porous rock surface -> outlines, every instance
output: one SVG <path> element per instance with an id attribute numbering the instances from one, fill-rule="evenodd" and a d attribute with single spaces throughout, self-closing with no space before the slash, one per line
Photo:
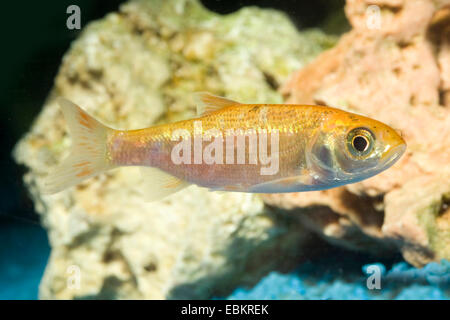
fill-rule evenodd
<path id="1" fill-rule="evenodd" d="M 401 251 L 407 261 L 417 266 L 443 258 L 450 259 L 450 118 L 450 1 L 414 0 L 347 0 L 346 13 L 353 29 L 342 37 L 335 47 L 323 53 L 310 64 L 292 75 L 281 90 L 289 103 L 314 103 L 334 106 L 371 117 L 386 123 L 399 130 L 407 142 L 408 148 L 401 160 L 390 169 L 374 177 L 359 183 L 321 192 L 274 195 L 265 196 L 266 203 L 284 209 L 297 212 L 310 228 L 329 241 L 352 249 L 367 250 L 380 254 L 389 254 L 392 249 Z"/>
<path id="2" fill-rule="evenodd" d="M 28 169 L 24 179 L 48 233 L 52 251 L 40 288 L 40 299 L 137 298 L 156 299 L 177 298 L 206 298 L 228 292 L 237 285 L 253 283 L 270 270 L 294 265 L 304 253 L 312 234 L 302 227 L 296 217 L 283 215 L 267 208 L 258 195 L 233 193 L 218 194 L 193 186 L 163 200 L 151 203 L 146 201 L 141 177 L 137 168 L 118 168 L 55 195 L 44 195 L 40 192 L 43 178 L 70 150 L 70 140 L 65 122 L 55 100 L 58 95 L 72 100 L 105 124 L 118 129 L 138 129 L 158 123 L 187 118 L 196 113 L 192 92 L 207 91 L 244 101 L 265 102 L 282 102 L 282 96 L 276 89 L 293 72 L 335 43 L 335 39 L 316 30 L 299 33 L 285 15 L 273 10 L 250 7 L 226 16 L 211 13 L 194 0 L 150 0 L 128 2 L 118 11 L 88 25 L 64 57 L 52 91 L 30 131 L 20 141 L 13 152 L 16 161 Z"/>

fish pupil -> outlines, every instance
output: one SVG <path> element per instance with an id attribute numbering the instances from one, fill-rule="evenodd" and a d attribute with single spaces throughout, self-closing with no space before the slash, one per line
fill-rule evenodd
<path id="1" fill-rule="evenodd" d="M 362 136 L 356 136 L 353 140 L 353 146 L 357 151 L 362 152 L 366 150 L 368 146 L 368 142 L 366 138 Z"/>

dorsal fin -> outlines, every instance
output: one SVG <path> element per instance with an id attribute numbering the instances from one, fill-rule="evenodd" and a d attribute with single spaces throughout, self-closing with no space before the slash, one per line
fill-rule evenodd
<path id="1" fill-rule="evenodd" d="M 196 92 L 197 111 L 197 115 L 205 115 L 223 108 L 234 105 L 241 104 L 235 101 L 218 96 L 216 96 L 206 92 Z"/>

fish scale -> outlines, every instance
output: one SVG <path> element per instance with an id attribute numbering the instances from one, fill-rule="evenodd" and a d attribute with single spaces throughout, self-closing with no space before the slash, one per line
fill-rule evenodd
<path id="1" fill-rule="evenodd" d="M 140 130 L 119 133 L 121 142 L 118 154 L 113 152 L 113 160 L 118 165 L 144 165 L 157 167 L 181 179 L 191 181 L 199 185 L 212 188 L 241 186 L 247 188 L 257 184 L 294 175 L 299 175 L 306 166 L 305 151 L 307 144 L 320 127 L 320 122 L 323 117 L 316 109 L 324 109 L 318 106 L 284 105 L 240 105 L 232 106 L 202 117 Z M 257 131 L 258 151 L 259 149 L 259 132 L 265 130 L 278 132 L 279 138 L 279 158 L 280 168 L 275 175 L 260 175 L 261 163 L 249 165 L 249 143 L 245 143 L 245 150 L 246 160 L 244 164 L 225 164 L 225 151 L 222 164 L 194 164 L 194 151 L 193 142 L 195 121 L 200 121 L 202 125 L 202 136 L 209 130 L 218 129 L 225 138 L 228 129 L 234 131 L 253 129 Z M 172 133 L 180 128 L 189 132 L 191 141 L 191 159 L 190 164 L 174 164 L 170 157 L 174 146 L 180 142 L 171 140 Z M 268 147 L 270 151 L 271 134 L 267 134 Z M 222 147 L 226 151 L 226 137 Z M 204 142 L 202 154 L 208 143 Z M 139 162 L 134 161 L 139 154 Z M 145 140 L 145 144 L 136 143 Z M 236 144 L 233 151 L 236 156 Z M 264 113 L 264 120 L 260 115 Z M 163 144 L 156 145 L 163 140 Z M 237 140 L 240 134 L 236 134 Z"/>
<path id="2" fill-rule="evenodd" d="M 79 183 L 102 172 L 121 166 L 138 166 L 142 167 L 150 200 L 158 199 L 182 189 L 191 183 L 214 190 L 265 193 L 322 190 L 360 181 L 379 173 L 394 164 L 405 151 L 406 144 L 400 135 L 387 125 L 375 120 L 334 108 L 314 105 L 264 104 L 245 104 L 204 93 L 200 94 L 199 117 L 137 130 L 114 130 L 103 125 L 70 101 L 63 99 L 58 100 L 73 137 L 72 152 L 47 178 L 43 189 L 48 193 L 54 193 Z"/>

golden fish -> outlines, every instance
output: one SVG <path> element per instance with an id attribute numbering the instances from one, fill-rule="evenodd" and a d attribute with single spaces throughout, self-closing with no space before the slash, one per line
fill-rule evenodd
<path id="1" fill-rule="evenodd" d="M 151 200 L 158 199 L 182 189 L 191 183 L 214 190 L 260 193 L 274 193 L 322 190 L 360 181 L 387 169 L 399 159 L 406 149 L 405 141 L 394 129 L 376 120 L 330 107 L 310 105 L 243 104 L 202 92 L 199 96 L 198 118 L 136 130 L 115 130 L 104 126 L 70 101 L 60 98 L 59 102 L 73 138 L 71 155 L 46 179 L 44 190 L 48 193 L 55 193 L 107 170 L 122 166 L 140 166 L 145 168 Z"/>

